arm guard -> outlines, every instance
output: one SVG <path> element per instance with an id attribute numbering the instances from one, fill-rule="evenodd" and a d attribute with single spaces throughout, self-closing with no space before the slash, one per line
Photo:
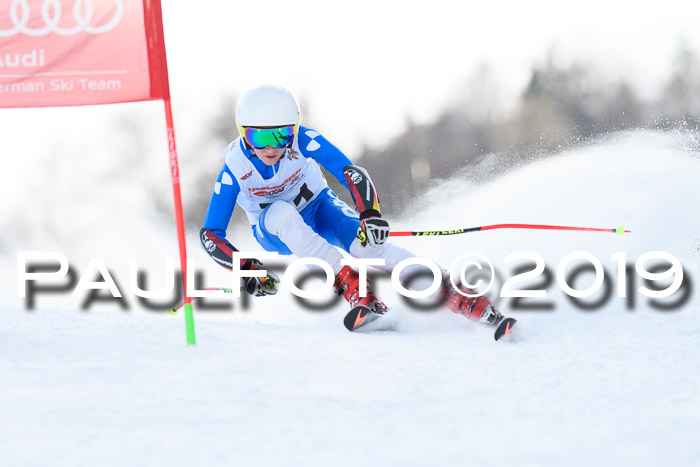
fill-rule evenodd
<path id="1" fill-rule="evenodd" d="M 220 265 L 228 270 L 232 270 L 232 253 L 238 251 L 232 244 L 219 237 L 210 230 L 203 227 L 200 231 L 200 239 L 202 248 Z M 240 259 L 240 268 L 244 270 L 247 269 L 251 269 L 254 261 L 253 259 Z"/>
<path id="2" fill-rule="evenodd" d="M 363 220 L 369 217 L 381 217 L 377 194 L 373 184 L 366 170 L 360 167 L 351 165 L 348 165 L 343 168 L 343 172 L 358 212 L 360 213 L 360 219 Z"/>

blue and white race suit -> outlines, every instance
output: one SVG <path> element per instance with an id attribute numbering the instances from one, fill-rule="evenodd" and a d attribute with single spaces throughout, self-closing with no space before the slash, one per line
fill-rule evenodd
<path id="1" fill-rule="evenodd" d="M 360 226 L 358 214 L 339 198 L 328 186 L 319 166 L 319 163 L 344 186 L 348 186 L 342 171 L 344 167 L 352 164 L 349 158 L 315 130 L 301 126 L 297 137 L 290 148 L 286 150 L 280 161 L 273 166 L 266 165 L 250 150 L 246 149 L 240 137 L 230 143 L 222 153 L 225 162 L 216 183 L 202 229 L 202 242 L 205 249 L 223 266 L 230 267 L 230 252 L 235 251 L 226 238 L 226 231 L 236 203 L 244 210 L 252 227 L 255 238 L 265 250 L 285 254 L 296 253 L 274 233 L 266 228 L 271 205 L 281 201 L 293 207 L 301 216 L 305 224 L 327 242 L 348 252 Z M 217 247 L 224 250 L 225 255 L 213 255 Z"/>

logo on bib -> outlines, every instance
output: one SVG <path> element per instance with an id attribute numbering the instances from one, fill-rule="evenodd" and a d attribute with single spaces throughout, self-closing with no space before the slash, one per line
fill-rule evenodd
<path id="1" fill-rule="evenodd" d="M 298 159 L 298 155 L 299 153 L 292 148 L 288 148 L 286 154 L 288 160 L 290 160 L 294 159 L 294 160 Z"/>

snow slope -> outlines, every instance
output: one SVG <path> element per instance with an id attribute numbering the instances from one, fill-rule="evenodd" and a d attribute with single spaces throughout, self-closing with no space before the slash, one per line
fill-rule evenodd
<path id="1" fill-rule="evenodd" d="M 144 311 L 76 311 L 57 298 L 43 297 L 36 312 L 24 311 L 11 290 L 3 289 L 2 325 L 0 329 L 0 465 L 384 465 L 697 465 L 700 460 L 700 353 L 697 291 L 700 219 L 694 207 L 700 197 L 700 159 L 696 135 L 636 132 L 619 135 L 506 173 L 478 187 L 456 180 L 441 183 L 412 219 L 393 221 L 394 229 L 444 229 L 510 222 L 630 228 L 634 233 L 623 237 L 594 233 L 500 230 L 449 237 L 397 239 L 397 243 L 446 266 L 461 253 L 478 252 L 490 258 L 502 278 L 511 277 L 514 266 L 502 260 L 509 254 L 525 250 L 541 256 L 552 272 L 567 253 L 587 250 L 602 261 L 614 293 L 595 311 L 584 311 L 571 304 L 555 283 L 549 284 L 544 302 L 554 307 L 548 311 L 517 311 L 511 299 L 499 299 L 499 305 L 522 322 L 519 341 L 495 344 L 488 330 L 444 311 L 420 312 L 405 307 L 386 279 L 377 279 L 381 296 L 392 304 L 397 331 L 353 335 L 342 328 L 342 303 L 323 311 L 311 311 L 293 300 L 289 292 L 255 301 L 247 311 L 196 313 L 198 346 L 185 347 L 183 317 Z M 646 297 L 618 298 L 613 253 L 624 252 L 632 263 L 645 251 L 668 251 L 682 262 L 690 299 L 670 311 L 655 310 Z M 207 269 L 207 279 L 215 283 L 228 277 Z M 576 286 L 581 290 L 593 281 L 586 275 Z M 196 258 L 196 236 L 190 239 L 190 255 Z"/>

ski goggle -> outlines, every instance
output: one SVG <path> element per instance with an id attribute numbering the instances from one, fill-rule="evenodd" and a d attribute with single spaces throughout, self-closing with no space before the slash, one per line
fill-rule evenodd
<path id="1" fill-rule="evenodd" d="M 247 143 L 255 149 L 263 149 L 269 146 L 278 149 L 286 147 L 292 143 L 295 134 L 296 124 L 275 128 L 265 128 L 243 127 L 244 133 L 243 135 Z"/>

